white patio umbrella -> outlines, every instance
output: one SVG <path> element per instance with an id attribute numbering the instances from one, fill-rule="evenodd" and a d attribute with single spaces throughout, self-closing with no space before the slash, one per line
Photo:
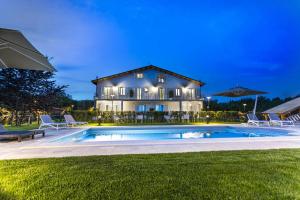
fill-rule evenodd
<path id="1" fill-rule="evenodd" d="M 26 39 L 22 33 L 16 30 L 6 29 L 0 28 L 0 68 L 14 68 L 34 70 L 51 71 L 55 71 L 54 67 L 50 64 L 47 58 L 42 54 Z"/>

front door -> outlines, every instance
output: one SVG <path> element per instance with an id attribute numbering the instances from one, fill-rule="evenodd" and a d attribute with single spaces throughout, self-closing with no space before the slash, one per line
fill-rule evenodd
<path id="1" fill-rule="evenodd" d="M 142 99 L 142 88 L 137 88 L 137 99 Z"/>
<path id="2" fill-rule="evenodd" d="M 164 96 L 165 90 L 164 88 L 159 88 L 158 92 L 159 94 L 159 98 L 160 100 L 164 100 Z"/>

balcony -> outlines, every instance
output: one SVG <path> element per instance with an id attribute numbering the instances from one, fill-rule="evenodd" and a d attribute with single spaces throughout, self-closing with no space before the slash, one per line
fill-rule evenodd
<path id="1" fill-rule="evenodd" d="M 123 100 L 144 101 L 142 100 L 149 101 L 179 101 L 198 100 L 202 100 L 201 94 L 199 90 L 195 89 L 193 90 L 180 91 L 178 95 L 175 89 L 179 89 L 177 88 L 163 88 L 150 91 L 149 89 L 145 90 L 145 88 L 125 88 L 125 94 L 124 92 L 122 96 L 120 93 L 120 90 L 116 89 L 107 90 L 106 91 L 102 88 L 100 92 L 98 92 L 95 96 L 95 100 Z"/>

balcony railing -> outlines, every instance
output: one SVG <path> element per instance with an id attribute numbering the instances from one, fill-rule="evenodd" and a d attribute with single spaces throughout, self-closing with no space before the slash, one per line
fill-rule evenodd
<path id="1" fill-rule="evenodd" d="M 176 88 L 164 88 L 164 92 L 159 93 L 157 90 L 157 92 L 149 91 L 145 92 L 144 88 L 142 88 L 142 91 L 139 95 L 136 88 L 126 88 L 125 93 L 125 95 L 123 95 L 119 94 L 119 91 L 112 91 L 112 90 L 105 94 L 102 92 L 103 90 L 95 95 L 95 99 L 102 100 L 155 100 L 170 101 L 175 100 L 173 101 L 188 100 L 200 100 L 202 99 L 201 95 L 199 91 L 195 89 L 193 94 L 189 92 L 185 92 L 181 91 L 180 95 L 176 96 L 175 91 Z M 174 91 L 172 92 L 170 94 L 170 91 Z"/>

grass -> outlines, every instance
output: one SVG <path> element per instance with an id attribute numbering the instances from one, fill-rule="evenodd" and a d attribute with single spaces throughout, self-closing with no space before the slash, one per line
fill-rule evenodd
<path id="1" fill-rule="evenodd" d="M 300 199 L 300 149 L 292 150 L 244 151 L 220 152 L 144 155 L 104 156 L 58 158 L 0 161 L 0 199 L 122 199 L 229 199 Z"/>
<path id="2" fill-rule="evenodd" d="M 38 122 L 35 122 L 31 124 L 23 124 L 19 126 L 11 125 L 13 126 L 7 125 L 5 127 L 6 129 L 12 131 L 28 130 L 36 129 L 40 126 L 36 123 Z"/>

